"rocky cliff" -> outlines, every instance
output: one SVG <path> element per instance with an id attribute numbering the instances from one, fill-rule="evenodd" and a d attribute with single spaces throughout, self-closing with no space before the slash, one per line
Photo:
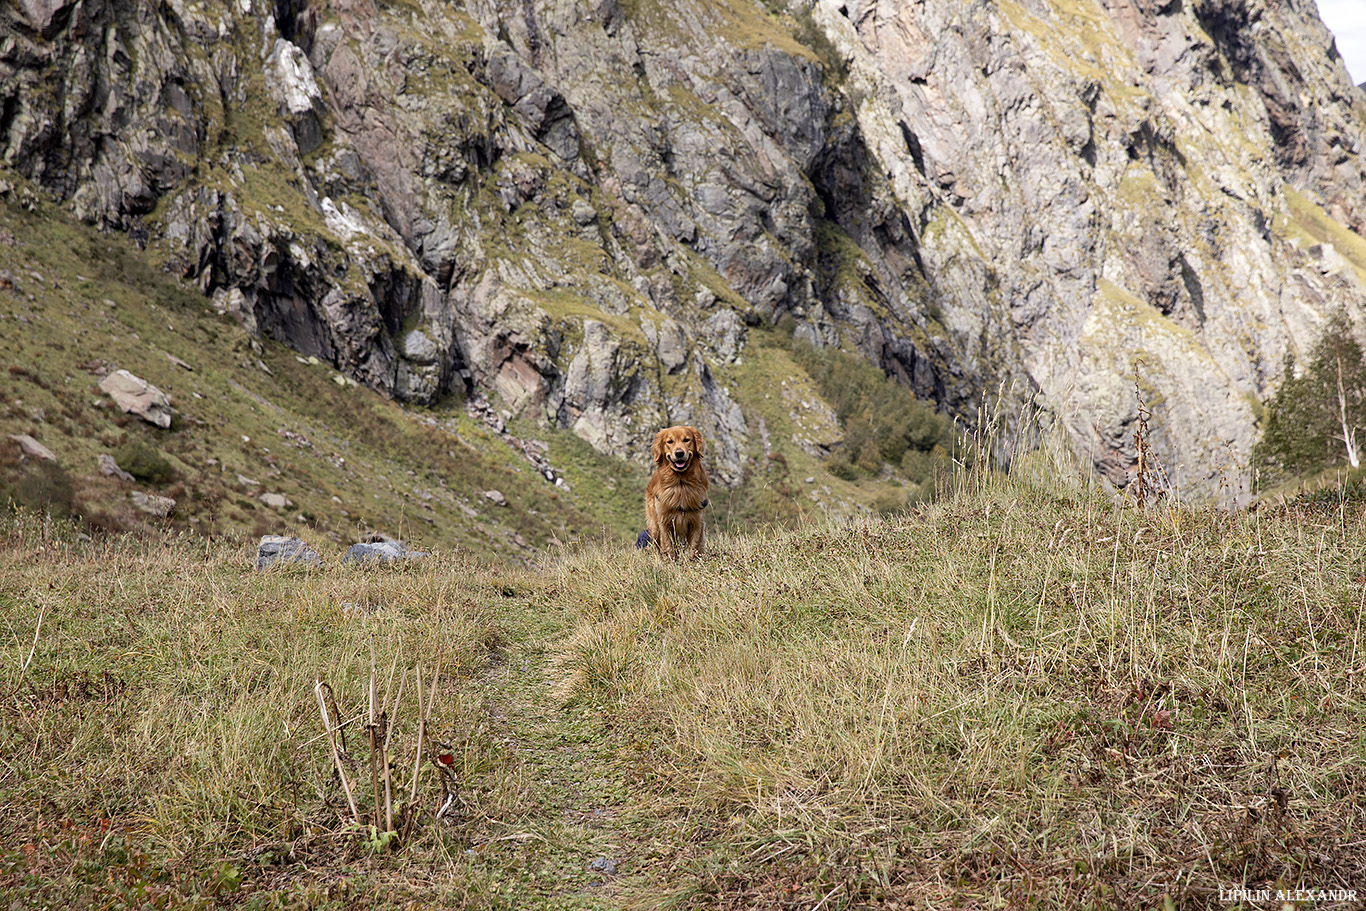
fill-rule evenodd
<path id="1" fill-rule="evenodd" d="M 1075 445 L 1116 485 L 1131 471 L 1138 391 L 1155 412 L 1153 445 L 1188 495 L 1240 497 L 1261 400 L 1279 379 L 1283 354 L 1308 348 L 1333 309 L 1366 317 L 1366 95 L 1352 85 L 1310 0 L 820 0 L 816 1 L 656 0 L 274 0 L 20 0 L 0 8 L 0 160 L 93 224 L 128 234 L 245 324 L 399 398 L 423 404 L 455 392 L 569 428 L 604 452 L 633 453 L 659 424 L 693 421 L 711 432 L 716 475 L 739 484 L 757 433 L 735 373 L 751 333 L 788 318 L 809 342 L 854 348 L 922 396 L 965 416 L 1003 389 L 1012 405 L 1031 399 L 1065 425 Z"/>

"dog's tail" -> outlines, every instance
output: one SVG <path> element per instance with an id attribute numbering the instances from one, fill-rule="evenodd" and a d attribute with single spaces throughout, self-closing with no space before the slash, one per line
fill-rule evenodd
<path id="1" fill-rule="evenodd" d="M 636 540 L 635 547 L 637 550 L 648 548 L 652 543 L 648 530 L 642 530 L 639 534 Z"/>

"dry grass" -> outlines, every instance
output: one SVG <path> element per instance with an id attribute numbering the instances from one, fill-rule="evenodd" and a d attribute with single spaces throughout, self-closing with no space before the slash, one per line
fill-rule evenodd
<path id="1" fill-rule="evenodd" d="M 349 866 L 386 868 L 379 855 L 396 848 L 427 861 L 460 853 L 457 844 L 518 809 L 517 776 L 500 767 L 477 681 L 499 654 L 502 625 L 495 614 L 511 593 L 495 568 L 458 555 L 432 556 L 420 570 L 334 567 L 320 571 L 255 572 L 253 555 L 188 537 L 84 543 L 60 540 L 61 528 L 21 514 L 8 523 L 0 567 L 1 630 L 0 789 L 6 849 L 0 869 L 0 891 L 29 904 L 176 907 L 241 899 L 252 891 L 292 882 L 279 903 L 313 905 L 344 880 Z M 417 700 L 405 697 L 392 720 L 396 779 L 403 782 L 404 845 L 375 838 L 365 728 L 372 653 L 379 666 L 443 668 L 427 732 L 426 769 L 414 807 L 406 803 L 416 744 Z M 331 686 L 349 735 L 350 779 L 366 782 L 357 794 L 362 826 L 356 827 L 333 769 L 313 689 L 317 679 Z M 432 822 L 444 794 L 436 764 L 441 757 L 464 784 L 455 825 Z M 450 888 L 480 892 L 482 879 L 457 880 Z"/>
<path id="2" fill-rule="evenodd" d="M 1366 520 L 1359 505 L 1322 512 L 1279 510 L 1234 514 L 1164 505 L 1141 512 L 1060 482 L 1057 462 L 1036 454 L 1014 458 L 1010 474 L 966 473 L 957 496 L 903 517 L 710 537 L 711 557 L 678 566 L 608 545 L 552 555 L 545 570 L 511 569 L 446 552 L 407 567 L 255 573 L 249 553 L 194 539 L 63 541 L 65 526 L 21 515 L 5 524 L 0 559 L 0 891 L 27 906 L 478 907 L 1122 907 L 1219 904 L 1220 888 L 1366 888 L 1363 816 Z M 377 667 L 443 664 L 431 731 L 458 776 L 456 813 L 438 824 L 439 778 L 429 771 L 407 837 L 377 846 L 367 786 L 358 789 L 359 828 L 353 823 L 318 720 L 314 680 L 334 686 L 343 717 L 365 712 L 373 646 Z M 396 716 L 394 756 L 406 765 L 415 746 L 415 702 Z M 370 779 L 359 719 L 351 728 L 355 778 Z M 617 865 L 615 876 L 589 866 L 600 855 Z"/>
<path id="3" fill-rule="evenodd" d="M 1366 888 L 1366 817 L 1360 795 L 1366 739 L 1362 737 L 1366 531 L 1360 512 L 1315 519 L 1289 512 L 1237 515 L 1189 509 L 1123 510 L 1088 494 L 1029 484 L 1019 471 L 1010 478 L 980 475 L 975 492 L 899 519 L 724 540 L 705 567 L 680 570 L 593 553 L 562 566 L 561 584 L 581 592 L 587 608 L 558 657 L 561 690 L 582 701 L 608 705 L 656 744 L 663 818 L 716 821 L 679 845 L 641 890 L 641 904 L 664 882 L 682 905 L 701 895 L 720 906 L 806 904 L 826 898 L 825 907 L 978 906 L 1141 906 L 1171 898 L 1196 905 L 1213 901 L 1221 887 Z"/>

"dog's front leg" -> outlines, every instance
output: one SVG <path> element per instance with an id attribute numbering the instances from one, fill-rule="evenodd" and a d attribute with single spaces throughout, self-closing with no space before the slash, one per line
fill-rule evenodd
<path id="1" fill-rule="evenodd" d="M 676 545 L 676 518 L 670 520 L 667 526 L 661 523 L 661 534 L 659 544 L 662 555 L 669 560 L 673 560 L 677 558 Z"/>
<path id="2" fill-rule="evenodd" d="M 704 525 L 699 514 L 695 519 L 690 530 L 688 544 L 689 554 L 692 559 L 698 559 L 703 555 L 704 535 Z"/>

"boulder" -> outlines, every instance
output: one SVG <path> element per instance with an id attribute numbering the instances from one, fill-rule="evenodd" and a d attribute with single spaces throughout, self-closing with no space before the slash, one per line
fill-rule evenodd
<path id="1" fill-rule="evenodd" d="M 99 470 L 104 476 L 111 477 L 124 482 L 132 482 L 135 480 L 133 476 L 119 466 L 113 456 L 107 453 L 101 453 L 98 457 Z"/>
<path id="2" fill-rule="evenodd" d="M 494 489 L 484 491 L 484 497 L 489 500 L 497 506 L 502 507 L 508 506 L 508 502 L 505 496 L 499 491 Z"/>
<path id="3" fill-rule="evenodd" d="M 129 497 L 136 508 L 143 512 L 158 518 L 166 518 L 172 514 L 176 506 L 176 499 L 146 493 L 142 491 L 133 491 Z"/>
<path id="4" fill-rule="evenodd" d="M 170 429 L 173 413 L 168 396 L 149 382 L 121 368 L 111 373 L 101 380 L 99 386 L 126 413 L 131 413 L 156 426 L 166 429 Z"/>
<path id="5" fill-rule="evenodd" d="M 278 493 L 268 493 L 261 494 L 259 498 L 262 503 L 271 509 L 282 510 L 288 507 L 291 504 L 285 495 Z"/>
<path id="6" fill-rule="evenodd" d="M 438 363 L 440 355 L 440 349 L 424 331 L 415 329 L 404 336 L 402 344 L 402 355 L 406 359 L 420 365 L 429 365 Z"/>
<path id="7" fill-rule="evenodd" d="M 9 435 L 9 439 L 15 442 L 25 456 L 39 459 L 44 461 L 57 462 L 57 457 L 46 447 L 28 434 Z"/>
<path id="8" fill-rule="evenodd" d="M 409 549 L 406 545 L 398 541 L 379 541 L 377 542 L 358 542 L 349 547 L 342 559 L 342 563 L 385 563 L 401 560 L 419 559 L 428 555 L 424 552 Z"/>
<path id="9" fill-rule="evenodd" d="M 257 570 L 263 570 L 277 564 L 291 564 L 298 563 L 313 567 L 320 566 L 322 561 L 320 556 L 300 538 L 293 536 L 266 535 L 261 538 L 258 545 L 257 562 Z"/>

